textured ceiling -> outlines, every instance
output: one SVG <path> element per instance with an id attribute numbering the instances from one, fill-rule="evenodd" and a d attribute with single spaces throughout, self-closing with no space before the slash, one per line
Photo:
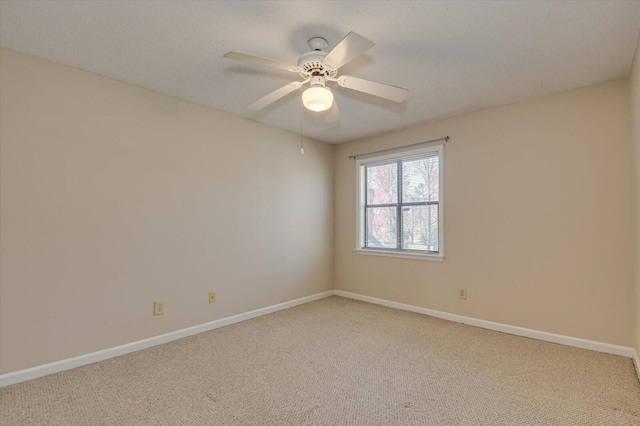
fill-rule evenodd
<path id="1" fill-rule="evenodd" d="M 627 76 L 640 30 L 640 1 L 470 2 L 385 1 L 293 2 L 265 1 L 68 1 L 29 2 L 4 0 L 0 4 L 0 46 L 67 64 L 294 132 L 300 132 L 301 108 L 299 91 L 254 114 L 243 107 L 298 77 L 286 71 L 223 59 L 223 54 L 232 49 L 293 63 L 308 49 L 307 40 L 315 35 L 328 39 L 330 49 L 352 30 L 377 43 L 367 53 L 341 68 L 340 73 L 409 88 L 409 98 L 402 105 L 332 85 L 343 119 L 338 123 L 326 123 L 320 113 L 304 112 L 303 134 L 326 142 L 339 143 L 427 121 Z"/>

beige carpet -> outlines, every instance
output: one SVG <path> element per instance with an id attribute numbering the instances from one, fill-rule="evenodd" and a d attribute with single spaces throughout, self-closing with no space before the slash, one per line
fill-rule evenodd
<path id="1" fill-rule="evenodd" d="M 338 297 L 332 297 L 153 348 L 0 389 L 0 425 L 540 425 L 640 425 L 640 387 L 631 359 L 518 337 Z"/>

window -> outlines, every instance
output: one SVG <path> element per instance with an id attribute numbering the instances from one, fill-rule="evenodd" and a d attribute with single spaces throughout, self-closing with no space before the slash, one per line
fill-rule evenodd
<path id="1" fill-rule="evenodd" d="M 357 161 L 358 179 L 358 230 L 356 251 L 360 253 L 439 260 L 443 260 L 442 219 L 442 168 L 443 146 L 440 145 L 363 159 Z"/>

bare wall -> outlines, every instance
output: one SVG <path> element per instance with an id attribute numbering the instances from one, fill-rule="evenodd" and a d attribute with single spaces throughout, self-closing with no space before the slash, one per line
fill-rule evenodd
<path id="1" fill-rule="evenodd" d="M 635 349 L 640 357 L 640 39 L 635 52 L 635 56 L 630 77 L 631 95 L 631 108 L 634 131 L 635 159 L 635 200 L 636 204 L 635 215 L 635 236 L 636 240 L 635 249 L 635 273 L 635 300 L 636 304 L 635 333 Z"/>
<path id="2" fill-rule="evenodd" d="M 342 145 L 335 152 L 335 277 L 337 289 L 491 321 L 626 346 L 634 346 L 634 290 L 633 183 L 632 138 L 628 80 L 624 79 L 495 108 L 410 128 Z M 444 222 L 445 260 L 441 262 L 360 255 L 355 253 L 356 185 L 356 165 L 347 155 L 394 147 L 446 136 L 452 137 L 444 150 Z M 468 287 L 468 301 L 458 299 L 455 292 L 460 287 Z"/>
<path id="3" fill-rule="evenodd" d="M 6 373 L 107 348 L 324 291 L 333 289 L 333 145 L 308 140 L 303 158 L 299 152 L 299 136 L 107 78 L 5 49 L 0 52 L 1 187 L 0 372 Z M 153 300 L 166 301 L 166 315 L 153 317 Z M 208 291 L 217 291 L 217 303 L 208 304 Z"/>

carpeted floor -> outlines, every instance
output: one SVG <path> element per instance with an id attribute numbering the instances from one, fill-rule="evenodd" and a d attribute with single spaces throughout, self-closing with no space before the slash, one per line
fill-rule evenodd
<path id="1" fill-rule="evenodd" d="M 630 359 L 518 337 L 338 297 L 332 297 L 131 354 L 0 389 L 0 425 L 541 425 L 640 425 L 640 385 Z"/>

